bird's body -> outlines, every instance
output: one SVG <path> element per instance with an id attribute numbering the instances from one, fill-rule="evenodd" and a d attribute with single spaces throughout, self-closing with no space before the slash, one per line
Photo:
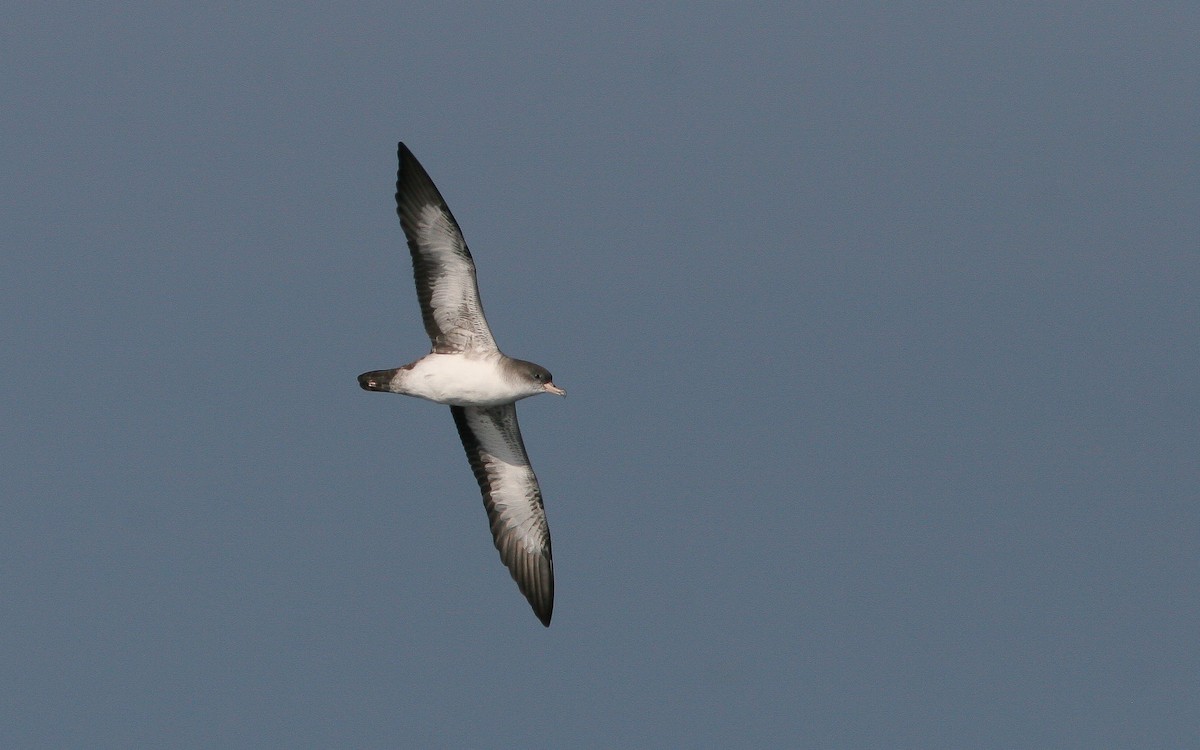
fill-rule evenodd
<path id="1" fill-rule="evenodd" d="M 433 352 L 410 364 L 396 369 L 367 373 L 362 376 L 386 386 L 368 390 L 383 390 L 421 398 L 445 405 L 466 406 L 494 406 L 513 403 L 546 390 L 543 386 L 530 388 L 520 374 L 511 372 L 511 363 L 522 362 L 508 357 L 497 351 L 448 354 Z"/>
<path id="2" fill-rule="evenodd" d="M 552 615 L 554 582 L 550 540 L 540 490 L 524 448 L 516 416 L 515 401 L 544 392 L 565 395 L 552 381 L 550 373 L 541 366 L 504 355 L 496 345 L 486 321 L 478 293 L 474 263 L 457 223 L 430 178 L 403 143 L 398 145 L 397 210 L 410 250 L 423 321 L 433 345 L 430 354 L 396 369 L 366 372 L 358 377 L 362 389 L 411 395 L 449 406 L 484 500 L 496 546 L 502 559 L 543 624 L 548 626 Z"/>

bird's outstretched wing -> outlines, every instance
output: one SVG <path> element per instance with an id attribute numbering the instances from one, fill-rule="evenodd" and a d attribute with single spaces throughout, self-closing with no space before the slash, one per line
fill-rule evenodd
<path id="1" fill-rule="evenodd" d="M 487 407 L 450 407 L 466 453 L 481 490 L 495 544 L 505 565 L 543 624 L 549 627 L 553 607 L 554 583 L 550 536 L 539 486 L 526 454 L 517 420 L 515 404 Z"/>
<path id="2" fill-rule="evenodd" d="M 427 173 L 405 145 L 399 142 L 396 193 L 397 213 L 411 253 L 416 287 L 424 324 L 435 352 L 452 353 L 470 350 L 491 351 L 497 348 L 483 312 L 478 290 L 474 263 L 459 227 L 446 203 Z"/>

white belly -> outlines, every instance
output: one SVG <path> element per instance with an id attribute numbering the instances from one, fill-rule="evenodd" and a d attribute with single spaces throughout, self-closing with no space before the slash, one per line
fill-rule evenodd
<path id="1" fill-rule="evenodd" d="M 403 374 L 398 392 L 443 404 L 465 406 L 487 406 L 511 403 L 526 394 L 520 392 L 502 374 L 496 357 L 473 358 L 457 354 L 430 354 L 414 363 L 411 370 L 402 370 Z"/>

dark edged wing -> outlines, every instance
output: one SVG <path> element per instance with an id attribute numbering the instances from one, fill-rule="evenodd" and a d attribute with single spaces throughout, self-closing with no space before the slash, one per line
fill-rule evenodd
<path id="1" fill-rule="evenodd" d="M 495 350 L 496 346 L 484 315 L 477 287 L 475 266 L 460 229 L 447 205 L 425 170 L 403 143 L 398 143 L 397 211 L 411 254 L 417 291 L 425 328 L 436 352 L 450 353 L 471 350 Z"/>
<path id="2" fill-rule="evenodd" d="M 554 583 L 550 536 L 539 486 L 528 459 L 521 437 L 514 404 L 491 407 L 450 407 L 472 469 L 481 489 L 495 544 L 505 565 L 543 624 L 549 627 L 553 606 Z"/>

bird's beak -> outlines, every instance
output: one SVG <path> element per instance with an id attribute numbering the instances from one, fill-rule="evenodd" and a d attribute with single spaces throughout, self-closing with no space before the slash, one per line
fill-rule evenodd
<path id="1" fill-rule="evenodd" d="M 543 389 L 548 392 L 557 395 L 565 397 L 566 391 L 554 385 L 553 382 L 548 382 L 543 385 Z"/>

